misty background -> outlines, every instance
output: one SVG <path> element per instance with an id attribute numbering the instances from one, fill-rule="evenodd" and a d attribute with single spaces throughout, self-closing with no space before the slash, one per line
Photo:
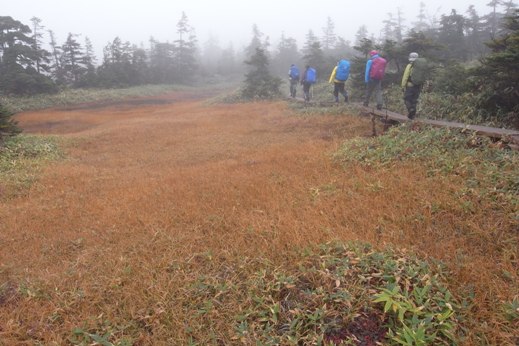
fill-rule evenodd
<path id="1" fill-rule="evenodd" d="M 519 114 L 515 54 L 514 38 L 519 14 L 515 0 L 441 0 L 425 2 L 406 0 L 387 2 L 322 1 L 312 4 L 302 2 L 265 0 L 256 2 L 228 0 L 217 1 L 165 2 L 154 0 L 143 2 L 117 1 L 22 1 L 3 4 L 0 20 L 0 95 L 31 95 L 83 88 L 124 88 L 149 84 L 160 85 L 189 85 L 193 86 L 242 83 L 242 97 L 250 99 L 279 97 L 286 93 L 283 86 L 290 64 L 295 63 L 302 69 L 307 64 L 316 68 L 319 82 L 325 82 L 339 59 L 351 60 L 351 76 L 347 83 L 354 101 L 364 90 L 364 66 L 371 50 L 376 49 L 388 62 L 384 85 L 390 100 L 391 90 L 395 90 L 392 103 L 397 106 L 399 83 L 410 52 L 417 52 L 431 63 L 427 91 L 436 93 L 439 100 L 446 100 L 445 96 L 469 95 L 465 104 L 488 110 L 488 116 L 510 119 L 507 123 L 516 123 L 509 114 Z M 471 110 L 477 119 L 486 119 L 476 110 Z"/>
<path id="2" fill-rule="evenodd" d="M 252 34 L 251 28 L 254 23 L 269 38 L 272 45 L 276 45 L 280 39 L 281 33 L 296 40 L 301 46 L 309 29 L 319 37 L 329 18 L 333 21 L 337 35 L 353 43 L 358 29 L 364 25 L 371 34 L 378 39 L 383 37 L 384 22 L 393 17 L 400 11 L 404 27 L 410 28 L 417 19 L 420 9 L 420 1 L 410 0 L 386 1 L 337 1 L 325 0 L 317 2 L 268 0 L 256 1 L 223 0 L 217 1 L 166 1 L 160 0 L 138 1 L 124 1 L 118 0 L 104 1 L 23 0 L 2 4 L 1 15 L 10 16 L 26 24 L 34 17 L 39 18 L 46 30 L 52 30 L 58 42 L 64 41 L 69 33 L 79 35 L 78 41 L 83 42 L 87 36 L 92 43 L 95 54 L 100 58 L 105 45 L 116 37 L 140 46 L 147 46 L 151 37 L 159 41 L 172 41 L 177 39 L 176 25 L 183 12 L 188 16 L 190 25 L 195 29 L 200 49 L 209 41 L 217 42 L 222 48 L 231 45 L 238 51 L 243 50 L 249 42 Z M 431 23 L 439 20 L 442 14 L 448 14 L 453 9 L 462 14 L 473 4 L 477 13 L 484 14 L 491 10 L 487 5 L 490 0 L 437 0 L 426 2 L 426 20 Z"/>

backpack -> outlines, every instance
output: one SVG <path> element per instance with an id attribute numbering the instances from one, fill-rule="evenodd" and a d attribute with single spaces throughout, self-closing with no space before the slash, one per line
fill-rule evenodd
<path id="1" fill-rule="evenodd" d="M 385 59 L 381 57 L 376 57 L 378 58 L 373 59 L 370 71 L 369 70 L 369 75 L 370 79 L 377 80 L 382 80 L 384 76 L 387 63 Z"/>
<path id="2" fill-rule="evenodd" d="M 299 68 L 298 70 L 297 66 L 291 66 L 290 69 L 290 78 L 293 79 L 298 79 L 299 77 Z"/>
<path id="3" fill-rule="evenodd" d="M 428 64 L 426 59 L 423 58 L 419 58 L 412 62 L 412 68 L 411 72 L 410 77 L 411 82 L 415 85 L 421 85 L 427 80 L 428 74 Z"/>
<path id="4" fill-rule="evenodd" d="M 305 79 L 307 83 L 312 83 L 310 84 L 316 83 L 317 76 L 316 75 L 316 70 L 313 68 L 309 68 L 307 71 L 306 75 L 306 79 Z"/>
<path id="5" fill-rule="evenodd" d="M 336 71 L 335 79 L 339 81 L 345 81 L 348 79 L 350 71 L 350 65 L 349 61 L 342 59 L 344 60 L 340 60 Z"/>

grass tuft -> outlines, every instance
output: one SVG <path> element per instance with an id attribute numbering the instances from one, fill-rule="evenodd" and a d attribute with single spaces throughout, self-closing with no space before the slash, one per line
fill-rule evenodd
<path id="1" fill-rule="evenodd" d="M 143 86 L 133 87 L 121 89 L 68 89 L 52 95 L 44 94 L 27 97 L 16 97 L 0 96 L 0 101 L 6 108 L 15 113 L 32 110 L 36 110 L 55 107 L 69 106 L 84 103 L 104 101 L 108 100 L 113 101 L 126 99 L 130 97 L 139 97 L 160 95 L 166 92 L 187 89 L 190 87 L 170 85 L 145 85 Z"/>
<path id="2" fill-rule="evenodd" d="M 64 154 L 61 148 L 61 141 L 58 137 L 30 135 L 18 135 L 7 139 L 2 147 L 0 147 L 0 198 L 11 198 L 21 193 L 30 187 L 33 183 L 42 167 L 50 162 L 62 159 Z"/>
<path id="3" fill-rule="evenodd" d="M 220 268 L 222 272 L 198 277 L 189 291 L 193 296 L 191 301 L 196 305 L 197 326 L 205 316 L 217 316 L 230 309 L 230 304 L 240 304 L 234 307 L 234 335 L 229 337 L 244 344 L 289 345 L 309 344 L 357 344 L 362 341 L 371 344 L 382 342 L 396 345 L 410 338 L 414 341 L 403 345 L 432 344 L 449 344 L 455 341 L 459 322 L 456 317 L 458 304 L 444 284 L 446 273 L 439 263 L 428 263 L 412 255 L 396 250 L 375 251 L 370 245 L 361 243 L 326 243 L 289 256 L 291 261 L 277 266 L 267 261 L 251 269 L 243 265 L 237 266 L 232 276 L 222 274 L 229 271 L 228 267 Z M 201 344 L 208 342 L 194 332 L 191 338 Z"/>
<path id="4" fill-rule="evenodd" d="M 335 155 L 336 159 L 344 164 L 357 163 L 378 168 L 391 166 L 408 161 L 421 162 L 427 169 L 429 175 L 453 175 L 463 178 L 465 184 L 460 190 L 460 195 L 475 194 L 482 198 L 494 201 L 496 205 L 509 205 L 519 220 L 519 168 L 519 153 L 495 147 L 489 139 L 466 135 L 458 130 L 428 127 L 418 130 L 414 129 L 409 125 L 391 128 L 386 134 L 375 138 L 358 138 L 346 142 Z"/>

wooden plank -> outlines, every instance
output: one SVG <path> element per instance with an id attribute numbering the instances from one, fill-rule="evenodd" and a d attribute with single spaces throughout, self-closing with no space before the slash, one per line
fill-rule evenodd
<path id="1" fill-rule="evenodd" d="M 484 135 L 489 137 L 502 139 L 519 145 L 519 131 L 510 129 L 496 128 L 484 126 L 467 124 L 455 122 L 451 122 L 440 120 L 425 119 L 419 118 L 412 119 L 412 121 L 439 127 L 445 127 L 469 130 L 481 135 Z M 409 122 L 411 120 L 404 115 L 386 110 L 379 110 L 361 105 L 358 105 L 361 109 L 379 117 L 401 122 Z"/>
<path id="2" fill-rule="evenodd" d="M 311 100 L 307 102 L 302 98 L 298 97 L 294 98 L 288 97 L 289 100 L 294 102 L 303 103 L 307 106 L 312 107 L 318 107 L 316 106 L 323 107 L 331 107 L 337 105 L 346 105 L 348 104 L 342 103 L 337 103 L 333 101 L 321 101 Z"/>
<path id="3" fill-rule="evenodd" d="M 398 122 L 407 122 L 412 121 L 439 127 L 445 127 L 463 129 L 472 131 L 478 134 L 494 138 L 498 138 L 513 144 L 519 147 L 519 131 L 515 130 L 475 125 L 439 120 L 416 118 L 412 120 L 406 116 L 401 114 L 384 109 L 382 110 L 378 110 L 373 107 L 368 107 L 357 103 L 352 104 L 358 107 L 372 115 L 385 119 Z M 344 105 L 344 103 L 329 102 L 323 101 L 313 101 L 307 102 L 302 98 L 288 98 L 293 101 L 304 103 L 309 106 L 325 106 Z"/>

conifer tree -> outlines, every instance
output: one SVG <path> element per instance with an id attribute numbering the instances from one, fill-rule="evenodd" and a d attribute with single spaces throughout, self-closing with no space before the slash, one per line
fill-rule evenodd
<path id="1" fill-rule="evenodd" d="M 273 69 L 278 76 L 285 77 L 287 72 L 290 65 L 293 64 L 299 65 L 300 57 L 298 50 L 297 43 L 295 39 L 290 37 L 286 37 L 283 32 L 279 43 L 277 47 L 277 51 L 273 59 Z"/>
<path id="2" fill-rule="evenodd" d="M 420 2 L 420 4 L 419 13 L 417 17 L 417 21 L 413 23 L 413 28 L 411 29 L 417 32 L 426 32 L 430 27 L 428 23 L 427 22 L 426 5 L 424 2 Z"/>
<path id="3" fill-rule="evenodd" d="M 58 83 L 61 81 L 61 77 L 60 77 L 63 73 L 61 69 L 60 60 L 61 62 L 61 48 L 58 46 L 54 32 L 52 30 L 48 30 L 49 35 L 50 39 L 50 43 L 52 60 L 53 61 L 51 65 L 50 66 L 50 70 L 53 77 Z"/>
<path id="4" fill-rule="evenodd" d="M 37 72 L 36 68 L 38 57 L 38 53 L 34 46 L 34 41 L 31 35 L 31 29 L 26 25 L 10 17 L 0 16 L 0 91 L 16 94 L 30 94 L 55 91 L 55 85 L 49 78 Z"/>
<path id="5" fill-rule="evenodd" d="M 281 94 L 280 89 L 282 81 L 277 77 L 272 76 L 269 70 L 269 60 L 267 55 L 262 48 L 256 48 L 256 52 L 250 59 L 244 62 L 249 66 L 249 71 L 245 76 L 244 86 L 242 90 L 242 97 L 246 99 L 272 99 L 280 96 Z"/>
<path id="6" fill-rule="evenodd" d="M 515 10 L 514 14 L 505 18 L 505 28 L 507 32 L 502 36 L 487 44 L 492 51 L 492 53 L 482 60 L 482 65 L 474 70 L 478 79 L 477 90 L 484 89 L 481 98 L 481 105 L 490 110 L 500 109 L 508 112 L 512 112 L 515 119 L 515 125 L 519 127 L 519 10 Z"/>
<path id="7" fill-rule="evenodd" d="M 463 61 L 467 60 L 467 54 L 465 44 L 465 23 L 466 19 L 462 15 L 458 14 L 456 10 L 452 10 L 450 15 L 442 15 L 440 22 L 441 26 L 439 32 L 438 40 L 444 47 L 442 57 L 446 60 L 455 60 L 459 59 Z"/>
<path id="8" fill-rule="evenodd" d="M 187 16 L 183 11 L 181 18 L 177 24 L 177 29 L 178 39 L 173 42 L 175 47 L 174 51 L 175 69 L 178 82 L 185 83 L 191 81 L 197 69 L 198 65 L 196 61 L 196 48 L 197 40 L 193 28 L 189 25 Z"/>
<path id="9" fill-rule="evenodd" d="M 65 42 L 61 48 L 62 51 L 60 65 L 63 72 L 64 82 L 69 85 L 73 86 L 77 86 L 82 76 L 87 70 L 84 60 L 84 55 L 82 47 L 80 43 L 76 39 L 76 35 L 69 33 Z"/>
<path id="10" fill-rule="evenodd" d="M 312 30 L 310 30 L 307 35 L 307 39 L 303 48 L 303 59 L 306 65 L 310 65 L 311 67 L 315 68 L 317 72 L 317 76 L 324 76 L 328 71 L 325 58 L 324 53 L 322 49 L 321 44 L 317 37 L 314 34 Z"/>
<path id="11" fill-rule="evenodd" d="M 2 105 L 0 103 L 0 147 L 6 137 L 11 136 L 20 132 L 20 129 L 16 126 L 16 122 L 12 118 L 13 113 L 8 110 Z"/>
<path id="12" fill-rule="evenodd" d="M 368 30 L 366 26 L 367 25 L 364 25 L 360 26 L 356 33 L 355 38 L 355 46 L 361 46 L 364 39 L 367 39 L 368 35 Z"/>
<path id="13" fill-rule="evenodd" d="M 43 36 L 43 32 L 44 26 L 41 25 L 41 19 L 36 17 L 31 18 L 33 34 L 32 38 L 33 42 L 33 48 L 36 54 L 35 58 L 36 70 L 38 73 L 45 72 L 49 72 L 50 53 L 42 48 L 42 43 L 41 41 Z"/>
<path id="14" fill-rule="evenodd" d="M 257 25 L 253 23 L 252 32 L 253 36 L 249 44 L 245 49 L 245 53 L 247 58 L 251 57 L 257 53 L 256 48 L 260 48 L 263 50 L 265 54 L 268 54 L 267 50 L 269 45 L 269 40 L 267 36 L 265 39 L 263 39 L 264 35 L 259 29 Z"/>
<path id="15" fill-rule="evenodd" d="M 323 50 L 326 55 L 328 53 L 335 48 L 337 37 L 335 33 L 335 25 L 330 16 L 329 18 L 328 16 L 326 25 L 323 29 L 323 35 L 322 40 Z"/>

